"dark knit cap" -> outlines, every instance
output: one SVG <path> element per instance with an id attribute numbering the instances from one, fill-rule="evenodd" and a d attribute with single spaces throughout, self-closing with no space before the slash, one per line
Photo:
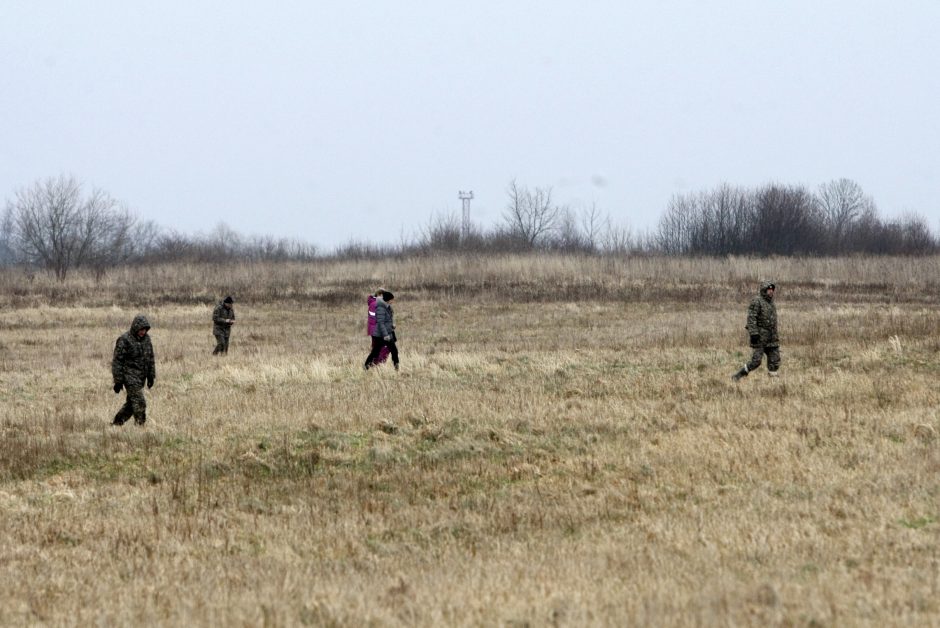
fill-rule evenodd
<path id="1" fill-rule="evenodd" d="M 233 297 L 231 296 L 226 296 L 223 301 L 225 303 L 233 303 Z"/>
<path id="2" fill-rule="evenodd" d="M 386 302 L 391 301 L 394 297 L 393 293 L 387 290 L 386 289 L 383 293 L 383 298 Z"/>

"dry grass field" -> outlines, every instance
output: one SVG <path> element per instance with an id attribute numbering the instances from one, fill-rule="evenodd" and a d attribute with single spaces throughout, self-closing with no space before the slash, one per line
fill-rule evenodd
<path id="1" fill-rule="evenodd" d="M 720 625 L 825 626 L 940 625 L 940 259 L 690 260 L 507 257 L 225 268 L 191 266 L 124 270 L 99 283 L 79 275 L 62 284 L 8 270 L 0 279 L 0 625 L 13 625 L 440 626 Z M 158 372 L 144 428 L 108 424 L 124 397 L 111 392 L 109 365 L 113 343 L 140 310 L 150 317 Z M 728 378 L 745 360 L 744 312 L 760 278 L 777 280 L 783 364 L 778 380 L 761 369 L 736 386 Z M 394 290 L 403 369 L 363 371 L 366 292 L 382 283 Z M 228 357 L 213 359 L 210 314 L 217 298 L 233 291 L 238 319 Z"/>

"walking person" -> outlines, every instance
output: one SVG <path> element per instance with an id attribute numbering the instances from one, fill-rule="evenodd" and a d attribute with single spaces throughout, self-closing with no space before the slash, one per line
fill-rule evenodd
<path id="1" fill-rule="evenodd" d="M 144 384 L 150 389 L 155 383 L 155 361 L 153 348 L 149 335 L 150 325 L 144 314 L 138 314 L 133 320 L 130 329 L 119 337 L 116 342 L 111 366 L 114 392 L 119 393 L 123 387 L 126 392 L 126 402 L 113 418 L 113 425 L 122 425 L 133 416 L 137 425 L 143 425 L 146 421 L 146 403 L 143 393 Z"/>
<path id="2" fill-rule="evenodd" d="M 760 285 L 759 294 L 753 298 L 748 309 L 746 328 L 749 336 L 752 353 L 750 361 L 731 377 L 734 382 L 739 381 L 761 365 L 764 354 L 767 355 L 768 376 L 777 377 L 781 361 L 777 325 L 777 314 L 774 302 L 775 284 L 770 281 L 765 281 Z"/>
<path id="3" fill-rule="evenodd" d="M 385 292 L 383 288 L 378 288 L 375 293 L 369 295 L 367 299 L 368 309 L 366 336 L 372 336 L 376 328 L 376 305 L 377 301 Z M 380 350 L 378 355 L 372 360 L 372 365 L 377 365 L 385 362 L 389 354 L 388 348 L 383 346 Z"/>
<path id="4" fill-rule="evenodd" d="M 227 354 L 232 326 L 235 324 L 235 313 L 233 307 L 233 296 L 226 296 L 215 308 L 212 315 L 213 325 L 213 334 L 216 340 L 216 346 L 212 355 L 223 355 Z"/>
<path id="5" fill-rule="evenodd" d="M 395 370 L 399 370 L 399 357 L 396 342 L 394 318 L 394 313 L 391 305 L 394 295 L 389 291 L 385 290 L 381 296 L 376 296 L 375 311 L 375 329 L 371 332 L 372 342 L 372 347 L 363 367 L 366 371 L 374 364 L 374 360 L 380 353 L 383 347 L 389 350 Z"/>

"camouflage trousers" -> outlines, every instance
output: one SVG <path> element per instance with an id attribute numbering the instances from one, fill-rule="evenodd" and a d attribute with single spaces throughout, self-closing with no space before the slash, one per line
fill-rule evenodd
<path id="1" fill-rule="evenodd" d="M 752 348 L 753 352 L 750 360 L 746 365 L 746 369 L 748 373 L 753 371 L 760 367 L 765 352 L 767 356 L 767 367 L 769 372 L 775 372 L 779 369 L 781 361 L 779 346 L 770 347 L 758 346 Z"/>
<path id="2" fill-rule="evenodd" d="M 143 386 L 124 385 L 127 395 L 126 402 L 114 417 L 113 423 L 120 426 L 133 416 L 137 424 L 142 425 L 146 420 L 146 401 L 143 394 Z"/>
<path id="3" fill-rule="evenodd" d="M 213 333 L 217 342 L 216 346 L 213 352 L 213 355 L 223 354 L 227 354 L 229 343 L 230 331 L 226 330 L 220 330 L 216 329 Z"/>

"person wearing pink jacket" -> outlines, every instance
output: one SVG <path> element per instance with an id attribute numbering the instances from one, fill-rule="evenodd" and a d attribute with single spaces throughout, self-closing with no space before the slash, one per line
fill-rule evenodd
<path id="1" fill-rule="evenodd" d="M 379 354 L 383 347 L 388 349 L 395 369 L 399 370 L 399 358 L 397 349 L 393 309 L 391 305 L 394 295 L 386 289 L 380 297 L 376 297 L 375 310 L 375 327 L 371 334 L 372 340 L 372 349 L 367 357 L 363 368 L 367 370 L 374 365 L 374 360 Z"/>
<path id="2" fill-rule="evenodd" d="M 381 288 L 370 294 L 367 299 L 368 306 L 367 329 L 367 335 L 372 337 L 376 327 L 375 311 L 377 299 L 381 297 L 385 290 Z M 372 365 L 377 365 L 385 362 L 389 354 L 388 348 L 383 346 L 376 357 L 372 360 Z"/>

